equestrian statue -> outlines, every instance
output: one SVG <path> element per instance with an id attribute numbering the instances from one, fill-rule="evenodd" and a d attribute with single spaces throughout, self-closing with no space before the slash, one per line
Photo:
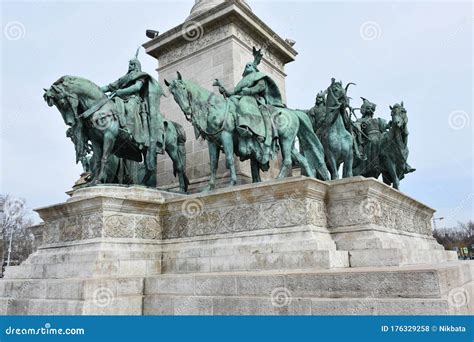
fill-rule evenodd
<path id="1" fill-rule="evenodd" d="M 181 192 L 186 192 L 189 182 L 186 176 L 186 158 L 185 145 L 186 137 L 183 127 L 173 121 L 165 121 L 160 111 L 160 98 L 163 94 L 162 88 L 153 77 L 142 71 L 136 52 L 135 57 L 129 61 L 129 67 L 126 74 L 111 84 L 101 87 L 86 79 L 72 76 L 62 76 L 49 89 L 45 89 L 44 98 L 49 106 L 56 106 L 60 112 L 66 125 L 70 127 L 66 135 L 73 141 L 76 152 L 76 162 L 81 162 L 85 170 L 91 173 L 87 185 L 93 185 L 102 183 L 133 184 L 156 187 L 157 161 L 157 153 L 167 153 L 173 161 L 174 174 L 178 176 Z"/>
<path id="2" fill-rule="evenodd" d="M 207 191 L 215 188 L 217 169 L 220 151 L 223 151 L 226 157 L 226 165 L 230 172 L 230 185 L 235 185 L 237 181 L 236 169 L 234 162 L 234 152 L 242 161 L 250 159 L 253 182 L 260 182 L 260 171 L 268 171 L 269 161 L 275 158 L 280 149 L 283 157 L 278 178 L 285 178 L 294 160 L 302 167 L 304 173 L 309 176 L 317 176 L 324 180 L 329 180 L 329 173 L 325 164 L 323 147 L 313 130 L 311 122 L 307 115 L 301 111 L 289 109 L 283 104 L 280 90 L 273 79 L 257 69 L 263 56 L 260 50 L 253 49 L 254 61 L 245 65 L 242 79 L 232 91 L 227 90 L 218 79 L 212 84 L 218 87 L 221 96 L 207 90 L 183 78 L 178 71 L 178 79 L 165 83 L 188 121 L 192 122 L 197 136 L 207 139 L 211 164 L 211 175 Z M 295 148 L 295 138 L 298 137 L 303 154 Z"/>
<path id="3" fill-rule="evenodd" d="M 361 148 L 366 156 L 366 160 L 359 160 L 354 164 L 353 175 L 361 175 L 365 177 L 371 177 L 378 178 L 381 174 L 384 183 L 391 185 L 398 190 L 400 181 L 406 174 L 416 171 L 407 162 L 409 152 L 408 147 L 408 117 L 403 102 L 390 106 L 391 114 L 391 121 L 388 122 L 380 118 L 374 118 L 376 105 L 362 97 L 363 103 L 360 109 L 362 117 L 355 122 L 354 126 L 358 128 L 361 142 Z"/>

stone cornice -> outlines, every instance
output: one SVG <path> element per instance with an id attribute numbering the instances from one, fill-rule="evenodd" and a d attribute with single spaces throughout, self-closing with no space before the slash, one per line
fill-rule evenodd
<path id="1" fill-rule="evenodd" d="M 252 34 L 257 41 L 268 42 L 268 49 L 280 59 L 285 64 L 293 61 L 297 53 L 287 42 L 272 30 L 251 11 L 246 7 L 235 0 L 231 0 L 217 6 L 211 10 L 196 16 L 193 21 L 187 21 L 173 28 L 153 39 L 143 44 L 143 46 L 148 54 L 160 60 L 160 57 L 175 48 L 187 44 L 191 41 L 183 35 L 183 30 L 191 23 L 195 23 L 203 30 L 205 35 L 206 30 L 212 30 L 221 25 L 225 25 L 235 21 L 242 29 Z"/>

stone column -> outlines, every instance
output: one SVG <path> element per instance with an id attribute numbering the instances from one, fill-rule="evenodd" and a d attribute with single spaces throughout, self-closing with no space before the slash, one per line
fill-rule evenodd
<path id="1" fill-rule="evenodd" d="M 160 82 L 165 89 L 164 79 L 171 80 L 176 78 L 176 72 L 180 71 L 184 78 L 192 81 L 210 90 L 217 91 L 212 86 L 213 79 L 219 78 L 227 88 L 232 89 L 240 79 L 246 63 L 253 61 L 252 47 L 263 48 L 264 56 L 259 69 L 268 74 L 277 82 L 285 100 L 285 64 L 293 61 L 297 53 L 292 46 L 273 31 L 253 13 L 247 3 L 240 1 L 202 0 L 197 1 L 185 22 L 164 33 L 144 44 L 147 53 L 158 60 L 158 71 Z M 171 95 L 162 99 L 161 110 L 166 119 L 178 122 L 186 127 L 187 139 L 186 147 L 187 153 L 187 173 L 192 185 L 191 189 L 196 190 L 206 185 L 210 172 L 207 142 L 196 140 L 192 125 L 186 121 L 183 114 Z M 166 156 L 160 156 L 158 164 L 158 186 L 168 188 L 175 186 L 177 182 L 173 175 L 171 160 Z M 236 160 L 240 183 L 247 183 L 251 181 L 251 176 L 249 162 L 242 163 Z M 227 183 L 226 175 L 228 174 L 222 154 L 219 166 L 219 174 L 222 181 Z M 262 174 L 264 179 L 275 178 L 278 168 L 273 167 L 270 172 Z"/>

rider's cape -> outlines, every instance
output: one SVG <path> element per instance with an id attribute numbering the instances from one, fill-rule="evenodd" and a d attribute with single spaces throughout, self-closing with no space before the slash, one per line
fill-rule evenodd
<path id="1" fill-rule="evenodd" d="M 268 105 L 276 107 L 285 107 L 282 100 L 281 92 L 273 79 L 267 75 L 261 72 L 254 72 L 245 76 L 236 86 L 234 92 L 238 94 L 245 88 L 251 88 L 257 85 L 258 81 L 265 80 L 266 86 L 264 92 L 260 97 L 248 96 L 237 96 L 238 100 L 237 110 L 239 115 L 238 118 L 238 126 L 247 127 L 255 134 L 264 137 L 272 130 L 268 127 L 266 127 L 261 115 L 259 106 L 264 105 Z"/>
<path id="2" fill-rule="evenodd" d="M 145 131 L 142 135 L 144 138 L 144 145 L 148 148 L 147 159 L 146 161 L 147 167 L 153 167 L 155 165 L 155 161 L 157 150 L 160 154 L 164 152 L 164 121 L 160 111 L 160 97 L 164 94 L 162 89 L 158 82 L 152 77 L 146 73 L 142 72 L 133 72 L 125 75 L 109 86 L 113 90 L 126 88 L 141 80 L 144 83 L 140 92 L 140 97 L 143 101 L 142 107 L 146 113 L 146 124 L 143 126 Z"/>

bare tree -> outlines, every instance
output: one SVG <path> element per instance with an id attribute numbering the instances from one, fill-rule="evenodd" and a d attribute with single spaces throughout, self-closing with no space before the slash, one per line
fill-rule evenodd
<path id="1" fill-rule="evenodd" d="M 474 221 L 469 221 L 466 223 L 459 223 L 457 227 L 451 228 L 441 228 L 435 229 L 433 235 L 439 243 L 443 245 L 447 250 L 460 249 L 466 247 L 472 252 L 472 245 L 474 245 Z"/>
<path id="2" fill-rule="evenodd" d="M 27 228 L 33 225 L 33 221 L 30 216 L 26 206 L 25 200 L 13 197 L 9 195 L 0 195 L 0 220 L 3 238 L 3 255 L 4 257 L 6 252 L 7 266 L 10 266 L 11 262 L 20 263 L 31 254 L 33 247 L 34 237 Z"/>

